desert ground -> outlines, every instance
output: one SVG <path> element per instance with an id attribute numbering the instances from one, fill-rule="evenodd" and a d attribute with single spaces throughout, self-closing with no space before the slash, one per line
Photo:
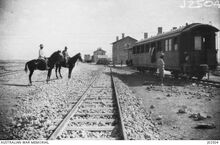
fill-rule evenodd
<path id="1" fill-rule="evenodd" d="M 10 75 L 2 75 L 1 79 L 0 88 L 1 97 L 0 98 L 0 114 L 1 118 L 0 123 L 0 139 L 44 139 L 48 138 L 51 133 L 56 127 L 71 108 L 74 103 L 77 102 L 78 97 L 82 95 L 88 84 L 93 78 L 100 68 L 100 66 L 92 67 L 82 66 L 77 63 L 72 74 L 73 75 L 71 79 L 67 78 L 68 69 L 62 69 L 63 79 L 56 80 L 55 73 L 56 72 L 52 71 L 51 81 L 48 83 L 46 83 L 47 71 L 35 71 L 32 77 L 33 85 L 29 87 L 28 74 L 26 74 L 24 70 L 24 62 L 22 62 L 14 66 L 14 63 L 4 64 L 4 69 L 1 71 L 3 72 L 14 70 L 20 70 L 14 74 Z"/>
<path id="2" fill-rule="evenodd" d="M 141 73 L 129 68 L 122 68 L 118 67 L 116 72 L 113 76 L 117 77 L 125 83 L 132 90 L 136 97 L 142 99 L 142 103 L 146 110 L 150 115 L 157 128 L 159 129 L 160 139 L 177 140 L 209 140 L 220 139 L 220 106 L 220 89 L 215 87 L 202 85 L 192 82 L 170 78 L 167 77 L 164 82 L 164 86 L 161 86 L 159 78 L 155 75 L 152 75 L 148 73 Z M 210 79 L 217 81 L 219 81 L 219 77 L 210 75 Z M 207 125 L 207 128 L 203 128 L 197 127 L 202 124 L 203 125 Z"/>
<path id="3" fill-rule="evenodd" d="M 103 66 L 81 63 L 77 63 L 72 73 L 72 78 L 68 79 L 67 77 L 68 69 L 62 68 L 63 79 L 56 79 L 54 70 L 52 73 L 51 80 L 48 84 L 46 81 L 47 71 L 35 71 L 32 78 L 33 82 L 32 86 L 28 86 L 28 75 L 24 71 L 24 61 L 19 62 L 5 62 L 0 64 L 0 139 L 47 139 L 52 132 L 82 94 L 85 90 L 89 83 Z M 220 139 L 220 91 L 217 87 L 207 86 L 185 81 L 168 78 L 165 81 L 164 86 L 161 86 L 157 76 L 151 75 L 147 73 L 140 73 L 129 68 L 125 69 L 115 67 L 117 68 L 113 68 L 113 76 L 120 81 L 131 90 L 132 94 L 140 101 L 142 106 L 146 112 L 146 116 L 149 116 L 151 122 L 155 127 L 154 132 L 160 136 L 154 139 L 171 140 L 199 140 Z M 200 128 L 200 124 L 208 126 L 205 128 Z M 13 74 L 7 75 L 5 74 L 12 72 L 13 70 Z"/>

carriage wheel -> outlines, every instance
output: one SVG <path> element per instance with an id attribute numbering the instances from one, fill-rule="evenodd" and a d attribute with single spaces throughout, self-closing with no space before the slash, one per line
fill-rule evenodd
<path id="1" fill-rule="evenodd" d="M 202 80 L 202 79 L 204 75 L 200 74 L 196 76 L 198 80 Z"/>
<path id="2" fill-rule="evenodd" d="M 171 73 L 174 77 L 175 78 L 177 79 L 179 77 L 179 73 L 175 71 L 174 71 Z"/>
<path id="3" fill-rule="evenodd" d="M 158 69 L 151 69 L 149 70 L 150 74 L 154 75 L 152 74 L 156 74 L 157 70 Z"/>

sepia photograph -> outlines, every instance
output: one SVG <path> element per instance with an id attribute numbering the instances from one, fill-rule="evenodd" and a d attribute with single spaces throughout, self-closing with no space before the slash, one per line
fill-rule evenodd
<path id="1" fill-rule="evenodd" d="M 0 0 L 0 144 L 42 144 L 65 143 L 70 144 L 80 142 L 80 144 L 96 141 L 102 141 L 94 144 L 147 143 L 151 144 L 178 143 L 190 142 L 188 143 L 219 144 L 220 140 L 220 12 L 220 0 L 75 0 Z"/>

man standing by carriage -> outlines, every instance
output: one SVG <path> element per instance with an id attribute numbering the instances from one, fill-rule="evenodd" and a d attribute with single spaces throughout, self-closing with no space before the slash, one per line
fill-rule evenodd
<path id="1" fill-rule="evenodd" d="M 161 84 L 163 87 L 164 76 L 164 72 L 165 64 L 163 58 L 164 60 L 164 53 L 162 53 L 161 52 L 160 57 L 158 60 L 157 64 L 159 71 L 159 75 L 161 80 Z"/>
<path id="2" fill-rule="evenodd" d="M 67 50 L 68 49 L 66 45 L 64 49 L 62 52 L 62 53 L 64 57 L 64 61 L 66 66 L 68 66 L 68 60 L 69 56 Z"/>

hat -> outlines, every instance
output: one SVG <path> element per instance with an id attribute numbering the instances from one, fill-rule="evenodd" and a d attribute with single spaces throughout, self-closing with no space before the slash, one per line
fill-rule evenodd
<path id="1" fill-rule="evenodd" d="M 164 53 L 161 53 L 160 56 L 160 58 L 163 58 L 164 57 Z"/>
<path id="2" fill-rule="evenodd" d="M 43 47 L 43 44 L 38 45 L 41 47 Z"/>

